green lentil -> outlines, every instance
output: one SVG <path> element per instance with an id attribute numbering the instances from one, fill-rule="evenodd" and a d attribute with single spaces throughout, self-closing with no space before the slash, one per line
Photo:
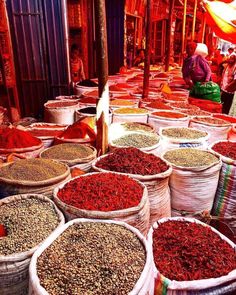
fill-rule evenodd
<path id="1" fill-rule="evenodd" d="M 112 144 L 119 146 L 126 147 L 132 147 L 141 148 L 150 147 L 157 144 L 159 141 L 159 137 L 154 135 L 148 135 L 140 133 L 135 133 L 131 134 L 127 134 L 119 138 L 112 141 Z"/>
<path id="2" fill-rule="evenodd" d="M 0 206 L 0 224 L 3 224 L 7 231 L 7 236 L 3 238 L 0 238 L 0 255 L 10 255 L 15 253 L 27 251 L 31 249 L 36 246 L 49 236 L 50 233 L 56 228 L 59 223 L 59 219 L 57 214 L 53 206 L 50 202 L 45 201 L 35 198 L 31 197 L 27 199 L 17 200 L 7 204 Z"/>
<path id="3" fill-rule="evenodd" d="M 136 122 L 125 122 L 127 123 L 123 123 L 122 125 L 126 131 L 142 131 L 153 132 L 153 128 L 150 126 L 149 125 Z"/>
<path id="4" fill-rule="evenodd" d="M 209 152 L 200 150 L 198 149 L 187 148 L 183 148 L 181 149 L 177 149 L 168 151 L 164 154 L 164 158 L 172 164 L 177 165 L 175 166 L 192 167 L 197 167 L 208 166 L 219 161 L 217 157 Z"/>
<path id="5" fill-rule="evenodd" d="M 87 158 L 93 154 L 93 150 L 91 147 L 84 145 L 80 144 L 66 143 L 64 144 L 59 144 L 51 147 L 41 153 L 41 157 L 44 158 L 54 159 L 59 160 L 71 160 Z"/>
<path id="6" fill-rule="evenodd" d="M 207 133 L 203 131 L 191 129 L 192 128 L 167 128 L 169 129 L 164 129 L 162 132 L 163 135 L 168 137 L 182 139 L 196 139 L 201 138 L 207 136 Z"/>
<path id="7" fill-rule="evenodd" d="M 80 294 L 87 295 L 126 295 L 132 290 L 140 276 L 144 267 L 146 255 L 143 245 L 136 235 L 123 227 L 119 225 L 111 224 L 86 222 L 72 225 L 55 240 L 39 257 L 37 263 L 37 271 L 41 284 L 50 295 L 66 295 L 64 294 L 76 295 Z"/>
<path id="8" fill-rule="evenodd" d="M 63 175 L 67 170 L 66 166 L 64 164 L 47 159 L 24 159 L 15 162 L 6 166 L 0 167 L 0 177 L 5 178 L 10 180 L 27 181 L 42 181 L 46 180 Z"/>

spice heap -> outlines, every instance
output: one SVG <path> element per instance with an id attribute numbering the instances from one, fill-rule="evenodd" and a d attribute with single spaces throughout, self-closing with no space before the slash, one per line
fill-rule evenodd
<path id="1" fill-rule="evenodd" d="M 139 239 L 131 232 L 125 228 L 115 224 L 97 223 L 86 222 L 72 225 L 53 242 L 39 257 L 37 263 L 37 271 L 41 285 L 45 288 L 47 292 L 53 295 L 76 294 L 86 294 L 95 295 L 99 294 L 108 295 L 127 295 L 133 289 L 143 270 L 145 263 L 146 256 L 144 248 Z"/>
<path id="2" fill-rule="evenodd" d="M 93 154 L 94 150 L 90 147 L 86 145 L 69 143 L 65 143 L 63 144 L 59 144 L 55 146 L 53 146 L 47 149 L 41 153 L 41 158 L 45 158 L 63 160 L 69 160 L 82 159 L 87 158 Z"/>
<path id="3" fill-rule="evenodd" d="M 102 158 L 96 163 L 96 167 L 106 170 L 117 172 L 132 174 L 143 175 L 152 175 L 161 173 L 166 171 L 169 167 L 162 159 L 152 154 L 148 154 L 143 152 L 136 148 L 131 147 L 129 148 L 119 148 L 114 150 L 113 152 Z"/>
<path id="4" fill-rule="evenodd" d="M 87 138 L 91 138 L 89 139 L 94 140 L 96 139 L 96 135 L 93 129 L 87 124 L 83 122 L 79 121 L 76 122 L 68 127 L 61 135 L 60 138 L 65 139 L 72 139 Z"/>
<path id="5" fill-rule="evenodd" d="M 165 98 L 166 101 L 170 101 L 181 102 L 186 101 L 186 98 L 180 96 L 170 95 L 166 97 Z"/>
<path id="6" fill-rule="evenodd" d="M 10 149 L 8 150 L 15 149 L 20 149 L 34 147 L 39 146 L 39 148 L 42 144 L 42 141 L 39 139 L 31 135 L 28 131 L 24 131 L 16 128 L 14 127 L 11 128 L 9 127 L 1 129 L 0 130 L 0 149 Z"/>
<path id="7" fill-rule="evenodd" d="M 202 138 L 207 136 L 207 132 L 202 131 L 193 129 L 191 128 L 178 127 L 176 128 L 167 128 L 162 130 L 162 135 L 172 138 L 185 139 L 197 139 Z"/>
<path id="8" fill-rule="evenodd" d="M 149 112 L 145 109 L 139 108 L 121 108 L 114 110 L 114 113 L 117 114 L 146 114 Z"/>
<path id="9" fill-rule="evenodd" d="M 79 103 L 76 101 L 68 101 L 64 100 L 66 101 L 61 101 L 46 103 L 45 107 L 46 106 L 48 108 L 58 108 L 75 106 Z"/>
<path id="10" fill-rule="evenodd" d="M 111 106 L 133 106 L 135 105 L 134 102 L 128 100 L 122 99 L 114 99 L 116 100 L 112 100 L 110 103 Z"/>
<path id="11" fill-rule="evenodd" d="M 125 92 L 125 90 L 124 89 L 119 87 L 115 85 L 111 85 L 109 88 L 109 91 L 121 92 Z"/>
<path id="12" fill-rule="evenodd" d="M 144 148 L 153 146 L 159 143 L 159 137 L 156 135 L 151 135 L 140 133 L 129 133 L 131 134 L 126 134 L 112 141 L 112 145 L 114 145 L 124 147 L 129 146 L 139 148 Z"/>
<path id="13" fill-rule="evenodd" d="M 164 154 L 164 158 L 172 164 L 177 165 L 175 166 L 190 167 L 199 167 L 208 166 L 212 164 L 217 163 L 219 160 L 216 156 L 211 153 L 210 152 L 197 149 L 186 148 L 182 148 L 180 149 L 176 149 L 168 151 Z"/>
<path id="14" fill-rule="evenodd" d="M 236 268 L 236 258 L 234 250 L 228 243 L 220 238 L 217 234 L 213 232 L 209 226 L 204 226 L 200 224 L 184 221 L 175 221 L 171 220 L 160 224 L 153 234 L 153 251 L 155 264 L 159 272 L 170 280 L 185 281 L 196 280 L 220 277 L 227 274 Z"/>
<path id="15" fill-rule="evenodd" d="M 17 200 L 0 206 L 0 223 L 4 225 L 7 231 L 7 237 L 0 239 L 0 255 L 9 255 L 15 253 L 27 251 L 40 243 L 56 228 L 59 223 L 58 216 L 53 206 L 50 202 L 40 200 L 32 196 L 27 199 Z"/>
<path id="16" fill-rule="evenodd" d="M 57 177 L 61 176 L 67 172 L 67 166 L 59 162 L 54 161 L 49 159 L 22 159 L 0 168 L 0 178 L 11 180 L 22 181 L 34 181 L 32 182 L 45 181 Z"/>
<path id="17" fill-rule="evenodd" d="M 185 102 L 177 102 L 175 103 L 171 103 L 170 105 L 175 108 L 185 109 L 189 109 L 198 110 L 199 108 L 197 106 L 189 104 Z"/>
<path id="18" fill-rule="evenodd" d="M 79 103 L 82 103 L 87 104 L 85 103 L 89 104 L 93 104 L 96 105 L 98 99 L 94 97 L 82 97 L 84 98 L 80 98 Z"/>
<path id="19" fill-rule="evenodd" d="M 214 146 L 212 148 L 213 150 L 222 155 L 226 157 L 230 158 L 234 160 L 236 160 L 236 142 L 233 142 L 227 141 L 225 142 L 221 142 L 214 144 Z"/>
<path id="20" fill-rule="evenodd" d="M 121 125 L 125 130 L 126 131 L 141 131 L 152 132 L 153 130 L 153 128 L 149 125 L 144 123 L 132 122 L 124 122 L 126 123 L 122 123 Z"/>
<path id="21" fill-rule="evenodd" d="M 236 123 L 236 118 L 234 117 L 222 114 L 214 114 L 213 117 L 224 120 L 225 121 L 232 123 Z"/>
<path id="22" fill-rule="evenodd" d="M 152 102 L 146 105 L 146 107 L 157 109 L 172 110 L 172 107 L 171 107 L 166 104 L 161 102 L 155 102 L 157 101 L 153 102 Z"/>
<path id="23" fill-rule="evenodd" d="M 211 117 L 195 117 L 191 120 L 194 122 L 203 123 L 207 123 L 213 125 L 227 125 L 227 127 L 230 123 L 224 120 Z"/>
<path id="24" fill-rule="evenodd" d="M 61 200 L 65 203 L 80 209 L 102 211 L 112 211 L 125 209 L 136 206 L 140 203 L 143 193 L 143 187 L 133 179 L 127 176 L 113 173 L 99 173 L 85 176 L 69 181 L 64 187 L 60 189 L 57 196 Z"/>
<path id="25" fill-rule="evenodd" d="M 212 115 L 208 112 L 203 110 L 187 109 L 182 109 L 181 112 L 187 114 L 191 116 L 210 116 Z"/>
<path id="26" fill-rule="evenodd" d="M 177 112 L 169 111 L 160 111 L 152 113 L 152 115 L 165 118 L 177 119 L 182 118 L 187 118 L 187 115 Z"/>

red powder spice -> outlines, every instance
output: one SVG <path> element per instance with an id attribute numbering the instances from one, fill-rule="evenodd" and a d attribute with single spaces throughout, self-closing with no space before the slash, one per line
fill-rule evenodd
<path id="1" fill-rule="evenodd" d="M 117 83 L 116 86 L 123 89 L 129 88 L 133 88 L 133 86 L 126 83 Z"/>
<path id="2" fill-rule="evenodd" d="M 181 111 L 181 112 L 187 114 L 191 116 L 211 116 L 211 113 L 207 112 L 208 111 L 200 110 L 190 109 L 186 110 L 188 109 L 184 109 L 182 110 Z"/>
<path id="3" fill-rule="evenodd" d="M 230 123 L 224 120 L 211 117 L 196 117 L 192 119 L 194 122 L 207 123 L 214 125 L 230 125 Z"/>
<path id="4" fill-rule="evenodd" d="M 30 130 L 29 129 L 29 133 L 33 136 L 38 137 L 60 137 L 63 132 L 63 130 L 55 130 L 57 129 L 53 130 L 52 127 L 50 130 L 44 129 L 36 129 L 38 128 Z"/>
<path id="5" fill-rule="evenodd" d="M 173 107 L 174 107 L 182 109 L 193 109 L 198 110 L 199 108 L 197 106 L 193 105 L 183 102 L 175 102 L 177 103 L 173 103 L 169 104 Z"/>
<path id="6" fill-rule="evenodd" d="M 115 85 L 111 85 L 109 88 L 109 91 L 113 91 L 124 92 L 124 89 L 121 88 Z"/>
<path id="7" fill-rule="evenodd" d="M 48 108 L 54 108 L 61 107 L 59 108 L 64 107 L 69 107 L 74 106 L 78 104 L 78 102 L 66 101 L 59 101 L 57 102 L 47 103 L 46 106 Z"/>
<path id="8" fill-rule="evenodd" d="M 96 104 L 98 100 L 97 98 L 93 97 L 84 97 L 80 99 L 79 102 L 80 103 L 81 103 Z"/>
<path id="9" fill-rule="evenodd" d="M 66 184 L 63 188 L 59 190 L 58 194 L 58 198 L 67 204 L 73 206 L 77 208 L 88 210 L 105 211 L 112 211 L 125 209 L 136 206 L 140 203 L 143 193 L 143 187 L 136 181 L 128 176 L 111 173 L 100 173 L 96 174 L 89 175 L 72 180 Z"/>
<path id="10" fill-rule="evenodd" d="M 228 141 L 224 142 L 220 142 L 215 144 L 212 148 L 213 150 L 222 155 L 226 157 L 230 158 L 234 160 L 236 160 L 236 142 L 233 142 Z"/>
<path id="11" fill-rule="evenodd" d="M 236 118 L 231 116 L 229 116 L 222 114 L 214 114 L 213 117 L 227 121 L 231 123 L 236 123 Z"/>
<path id="12" fill-rule="evenodd" d="M 166 104 L 161 102 L 152 102 L 148 104 L 147 107 L 159 109 L 172 110 L 172 108 Z"/>
<path id="13" fill-rule="evenodd" d="M 0 129 L 0 149 L 16 149 L 27 148 L 42 145 L 42 141 L 39 139 L 31 135 L 28 131 L 24 131 L 16 128 L 14 127 L 8 127 L 6 128 Z"/>
<path id="14" fill-rule="evenodd" d="M 167 112 L 163 112 L 159 111 L 161 112 L 156 112 L 152 113 L 152 115 L 160 117 L 169 118 L 175 118 L 173 119 L 184 118 L 188 116 L 177 112 L 171 112 L 165 111 Z"/>
<path id="15" fill-rule="evenodd" d="M 181 102 L 186 101 L 186 99 L 178 96 L 174 96 L 170 95 L 164 99 L 168 101 L 172 101 Z"/>
<path id="16" fill-rule="evenodd" d="M 125 173 L 129 174 L 146 175 L 152 175 L 161 173 L 166 171 L 169 167 L 163 160 L 156 156 L 152 154 L 148 154 L 143 152 L 139 149 L 130 147 L 131 148 L 120 148 L 116 149 L 105 157 L 101 159 L 96 163 L 96 167 L 106 170 L 111 171 Z"/>
<path id="17" fill-rule="evenodd" d="M 96 135 L 93 129 L 87 124 L 83 122 L 79 121 L 76 122 L 68 127 L 60 136 L 60 138 L 64 139 L 68 139 L 85 138 L 91 138 L 89 139 L 94 140 L 96 139 Z"/>
<path id="18" fill-rule="evenodd" d="M 227 274 L 236 268 L 236 256 L 233 248 L 225 241 L 220 238 L 217 234 L 213 232 L 209 226 L 204 226 L 200 224 L 184 221 L 176 221 L 172 220 L 160 224 L 158 228 L 153 231 L 153 251 L 155 264 L 160 273 L 171 280 L 184 281 L 196 280 L 212 278 L 217 278 Z"/>

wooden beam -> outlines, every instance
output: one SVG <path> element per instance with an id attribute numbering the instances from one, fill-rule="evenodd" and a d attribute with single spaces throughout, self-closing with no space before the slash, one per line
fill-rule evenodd
<path id="1" fill-rule="evenodd" d="M 147 0 L 146 9 L 146 42 L 145 55 L 144 72 L 143 87 L 143 91 L 142 98 L 144 98 L 148 97 L 149 89 L 149 84 L 150 64 L 150 58 L 151 40 L 151 36 L 152 22 L 151 18 L 152 14 L 152 0 Z"/>
<path id="2" fill-rule="evenodd" d="M 172 37 L 172 31 L 173 17 L 173 13 L 175 4 L 175 0 L 170 0 L 169 12 L 168 21 L 167 29 L 166 40 L 166 52 L 165 67 L 165 71 L 167 71 L 169 70 L 170 58 L 171 48 L 171 44 L 173 41 L 171 37 Z"/>
<path id="3" fill-rule="evenodd" d="M 201 37 L 200 42 L 203 43 L 204 43 L 205 36 L 206 22 L 206 15 L 204 12 L 201 24 Z"/>
<path id="4" fill-rule="evenodd" d="M 107 43 L 106 16 L 105 5 L 105 0 L 94 0 L 95 16 L 95 29 L 96 43 L 97 65 L 97 70 L 99 87 L 99 99 L 97 103 L 97 119 L 96 123 L 97 127 L 97 139 L 96 143 L 98 152 L 98 156 L 107 152 L 108 146 L 108 133 L 109 111 L 109 99 L 108 76 L 108 66 Z"/>
<path id="5" fill-rule="evenodd" d="M 195 0 L 194 3 L 194 7 L 193 18 L 192 29 L 191 40 L 192 42 L 195 38 L 195 30 L 196 20 L 197 8 L 198 0 Z"/>
<path id="6" fill-rule="evenodd" d="M 185 50 L 185 41 L 186 25 L 186 20 L 187 4 L 187 0 L 184 0 L 183 14 L 183 18 L 182 33 L 182 41 L 181 50 L 180 65 L 182 65 L 183 61 L 184 54 Z"/>

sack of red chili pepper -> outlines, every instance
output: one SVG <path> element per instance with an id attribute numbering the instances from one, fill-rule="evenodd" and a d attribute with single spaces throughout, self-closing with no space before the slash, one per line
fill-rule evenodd
<path id="1" fill-rule="evenodd" d="M 155 267 L 155 295 L 172 294 L 190 295 L 191 294 L 227 294 L 236 290 L 236 267 L 235 244 L 215 229 L 193 218 L 174 217 L 172 218 L 163 218 L 153 225 L 148 234 L 148 241 L 149 245 L 153 250 L 153 255 Z"/>
<path id="2" fill-rule="evenodd" d="M 169 178 L 172 172 L 171 166 L 163 159 L 157 156 L 143 152 L 136 148 L 120 148 L 112 151 L 112 153 L 100 157 L 94 162 L 92 166 L 95 171 L 102 172 L 112 171 L 122 173 L 130 176 L 140 181 L 147 186 L 148 196 L 150 204 L 150 225 L 161 218 L 170 216 L 171 213 L 170 204 Z"/>
<path id="3" fill-rule="evenodd" d="M 47 239 L 35 253 L 31 259 L 30 268 L 30 287 L 29 294 L 39 295 L 48 294 L 110 294 L 119 295 L 123 294 L 136 295 L 151 295 L 154 291 L 154 280 L 153 263 L 151 251 L 146 239 L 138 230 L 124 222 L 106 220 L 82 219 L 71 220 L 63 226 Z"/>
<path id="4" fill-rule="evenodd" d="M 234 233 L 236 233 L 236 198 L 235 200 L 236 192 L 236 142 L 230 141 L 219 141 L 214 143 L 210 147 L 212 152 L 221 157 L 222 163 L 222 168 L 220 174 L 218 186 L 214 201 L 212 212 L 213 214 L 225 219 L 229 226 L 233 229 Z"/>
<path id="5" fill-rule="evenodd" d="M 189 148 L 179 148 L 170 150 L 164 153 L 163 157 L 172 165 L 173 171 L 170 177 L 171 204 L 172 209 L 177 211 L 180 213 L 186 213 L 193 214 L 197 212 L 201 212 L 205 210 L 210 211 L 212 207 L 214 198 L 217 188 L 220 170 L 222 165 L 222 163 L 218 156 L 216 156 L 209 151 Z"/>
<path id="6" fill-rule="evenodd" d="M 77 177 L 65 183 L 54 190 L 54 201 L 63 212 L 68 220 L 79 218 L 108 219 L 124 221 L 140 230 L 145 236 L 149 228 L 149 223 L 150 209 L 147 191 L 147 188 L 140 182 L 128 176 L 116 173 L 90 173 L 85 175 Z"/>
<path id="7" fill-rule="evenodd" d="M 212 143 L 218 140 L 223 140 L 227 139 L 228 133 L 230 131 L 231 127 L 231 123 L 224 120 L 211 117 L 203 116 L 196 116 L 191 119 L 189 123 L 189 127 L 192 128 L 196 128 L 207 132 L 211 135 L 208 141 L 210 143 Z"/>
<path id="8" fill-rule="evenodd" d="M 185 114 L 175 111 L 166 111 L 162 110 L 164 111 L 156 111 L 149 115 L 148 119 L 148 123 L 150 123 L 155 129 L 158 134 L 160 128 L 163 127 L 179 126 L 180 127 L 188 127 L 189 121 L 189 117 Z"/>

